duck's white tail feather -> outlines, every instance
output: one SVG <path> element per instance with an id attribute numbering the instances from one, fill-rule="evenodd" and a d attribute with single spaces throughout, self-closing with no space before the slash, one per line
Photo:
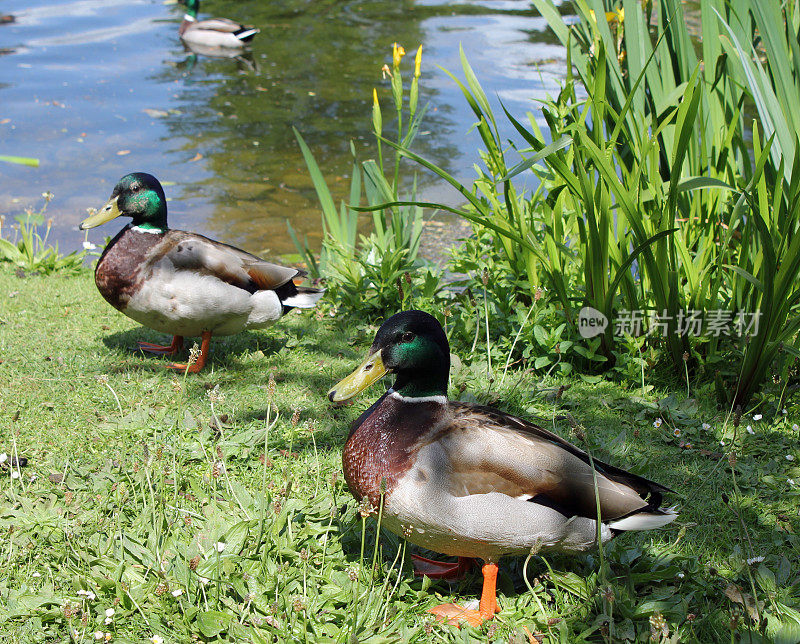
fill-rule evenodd
<path id="1" fill-rule="evenodd" d="M 236 37 L 240 40 L 245 41 L 249 38 L 251 38 L 260 32 L 260 30 L 256 28 L 252 28 L 241 32 L 235 33 Z"/>
<path id="2" fill-rule="evenodd" d="M 644 512 L 633 514 L 618 520 L 607 523 L 607 526 L 613 530 L 621 531 L 636 530 L 645 530 L 654 529 L 669 524 L 679 515 L 673 507 L 663 509 L 659 512 Z"/>
<path id="3" fill-rule="evenodd" d="M 285 306 L 300 308 L 314 308 L 317 303 L 324 294 L 325 290 L 301 290 L 297 293 L 283 300 L 282 303 Z"/>

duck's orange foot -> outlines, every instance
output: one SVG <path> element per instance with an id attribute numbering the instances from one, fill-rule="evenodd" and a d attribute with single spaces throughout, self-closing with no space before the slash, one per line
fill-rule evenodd
<path id="1" fill-rule="evenodd" d="M 148 353 L 159 355 L 173 355 L 179 352 L 183 346 L 183 337 L 179 336 L 174 336 L 171 344 L 166 346 L 142 341 L 137 342 L 139 350 Z"/>
<path id="2" fill-rule="evenodd" d="M 181 363 L 169 363 L 165 365 L 165 368 L 178 371 L 182 373 L 199 373 L 202 369 L 204 365 L 203 365 L 196 362 L 191 364 Z"/>
<path id="3" fill-rule="evenodd" d="M 419 577 L 426 576 L 435 579 L 459 579 L 464 576 L 469 569 L 475 564 L 475 560 L 467 557 L 459 557 L 457 562 L 443 562 L 427 559 L 418 555 L 411 555 L 415 576 Z"/>
<path id="4" fill-rule="evenodd" d="M 454 603 L 447 603 L 433 607 L 427 611 L 435 615 L 438 620 L 450 625 L 459 626 L 463 621 L 474 627 L 478 627 L 482 625 L 484 621 L 492 618 L 493 614 L 484 614 L 479 610 L 467 609 Z M 495 612 L 499 612 L 499 607 L 495 607 Z"/>
<path id="5" fill-rule="evenodd" d="M 201 371 L 205 365 L 209 353 L 211 332 L 203 332 L 202 337 L 200 350 L 196 357 L 196 360 L 190 364 L 180 363 L 170 363 L 166 365 L 166 368 L 180 371 L 184 373 L 197 373 Z M 196 349 L 191 350 L 195 351 Z"/>

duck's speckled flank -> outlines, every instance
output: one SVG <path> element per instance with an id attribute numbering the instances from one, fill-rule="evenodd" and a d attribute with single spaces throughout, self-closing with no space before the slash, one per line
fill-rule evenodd
<path id="1" fill-rule="evenodd" d="M 421 446 L 425 435 L 441 425 L 448 407 L 437 402 L 429 402 L 409 404 L 394 396 L 384 395 L 361 417 L 354 424 L 343 452 L 343 465 L 344 475 L 351 492 L 359 502 L 365 495 L 375 509 L 379 508 L 382 479 L 386 481 L 386 497 L 390 495 L 399 480 L 414 464 L 416 453 Z"/>
<path id="2" fill-rule="evenodd" d="M 148 253 L 161 242 L 166 233 L 164 232 L 158 234 L 136 231 L 127 226 L 110 242 L 98 262 L 95 273 L 96 284 L 102 296 L 118 310 L 123 311 L 131 297 L 138 289 L 144 277 L 141 273 L 141 268 Z"/>

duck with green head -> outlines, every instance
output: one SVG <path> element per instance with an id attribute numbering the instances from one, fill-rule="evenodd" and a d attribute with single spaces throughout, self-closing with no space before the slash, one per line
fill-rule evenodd
<path id="1" fill-rule="evenodd" d="M 186 44 L 214 48 L 241 48 L 251 41 L 260 30 L 250 25 L 244 25 L 225 18 L 214 18 L 198 21 L 197 16 L 199 9 L 199 0 L 183 0 L 186 5 L 186 11 L 179 29 L 179 36 Z"/>
<path id="2" fill-rule="evenodd" d="M 579 552 L 596 546 L 598 507 L 603 542 L 621 531 L 656 528 L 675 520 L 675 511 L 659 507 L 666 487 L 598 460 L 592 461 L 587 454 L 550 431 L 495 409 L 447 400 L 450 359 L 449 344 L 439 321 L 422 311 L 409 311 L 393 315 L 380 327 L 365 362 L 328 392 L 331 402 L 345 402 L 387 373 L 395 374 L 395 384 L 353 423 L 343 454 L 344 476 L 351 491 L 358 500 L 368 499 L 372 509 L 382 507 L 382 525 L 418 546 L 461 558 L 457 565 L 417 558 L 417 567 L 430 576 L 449 577 L 462 572 L 465 558 L 483 559 L 483 588 L 478 610 L 466 610 L 455 604 L 438 605 L 430 611 L 453 624 L 463 619 L 476 626 L 497 613 L 496 591 L 497 563 L 503 555 L 523 555 L 540 550 Z"/>
<path id="3" fill-rule="evenodd" d="M 126 216 L 132 219 L 107 245 L 96 266 L 95 279 L 100 293 L 112 306 L 138 322 L 155 330 L 173 335 L 172 343 L 166 347 L 140 341 L 140 349 L 152 353 L 173 355 L 182 348 L 184 337 L 200 336 L 202 341 L 200 354 L 192 365 L 168 364 L 170 368 L 198 373 L 206 363 L 211 335 L 231 335 L 244 330 L 269 326 L 294 307 L 313 308 L 324 291 L 295 285 L 293 279 L 304 276 L 302 271 L 269 263 L 244 251 L 197 234 L 168 228 L 166 199 L 161 184 L 150 174 L 136 172 L 124 176 L 116 185 L 108 202 L 97 212 L 82 222 L 79 228 L 87 229 L 103 224 L 119 216 Z"/>

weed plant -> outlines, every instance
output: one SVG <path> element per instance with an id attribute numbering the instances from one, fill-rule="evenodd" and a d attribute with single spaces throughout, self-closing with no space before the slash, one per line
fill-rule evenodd
<path id="1" fill-rule="evenodd" d="M 30 209 L 15 218 L 17 223 L 12 226 L 14 236 L 9 239 L 3 237 L 2 227 L 5 217 L 0 215 L 0 262 L 9 262 L 23 270 L 48 274 L 58 271 L 76 271 L 81 267 L 86 255 L 85 251 L 71 253 L 63 256 L 58 249 L 58 244 L 53 245 L 47 242 L 52 225 L 52 219 L 45 220 L 46 205 L 54 198 L 51 192 L 43 193 L 44 202 L 38 213 Z M 43 235 L 40 231 L 42 226 L 46 227 Z"/>
<path id="2" fill-rule="evenodd" d="M 400 152 L 386 158 L 382 144 L 384 117 L 376 89 L 373 93 L 372 124 L 378 143 L 376 160 L 359 161 L 352 143 L 353 162 L 349 200 L 337 208 L 311 151 L 299 132 L 295 132 L 321 205 L 323 237 L 319 261 L 306 243 L 300 243 L 290 225 L 289 232 L 313 277 L 324 280 L 328 293 L 327 299 L 335 308 L 373 317 L 382 317 L 420 301 L 430 302 L 441 287 L 438 272 L 424 266 L 418 255 L 423 222 L 421 207 L 415 203 L 416 185 L 412 186 L 411 193 L 405 201 L 400 200 Z M 422 48 L 417 49 L 410 86 L 404 87 L 401 63 L 405 50 L 395 43 L 393 47 L 392 66 L 383 67 L 390 80 L 391 110 L 396 136 L 395 146 L 411 146 L 426 108 L 417 109 Z M 359 216 L 365 212 L 372 212 L 370 233 L 359 235 Z M 361 207 L 362 193 L 367 205 Z"/>

